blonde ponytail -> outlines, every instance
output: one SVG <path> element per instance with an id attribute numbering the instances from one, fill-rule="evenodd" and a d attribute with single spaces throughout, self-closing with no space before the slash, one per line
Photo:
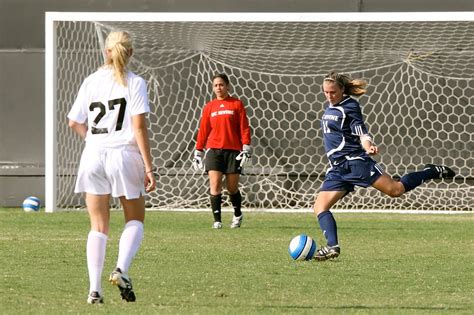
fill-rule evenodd
<path id="1" fill-rule="evenodd" d="M 346 75 L 342 74 L 332 71 L 324 79 L 324 81 L 330 81 L 334 82 L 344 89 L 344 94 L 349 95 L 359 96 L 365 94 L 367 90 L 364 88 L 367 86 L 367 82 L 361 79 L 353 79 Z"/>
<path id="2" fill-rule="evenodd" d="M 111 66 L 113 70 L 116 81 L 123 86 L 127 85 L 126 77 L 128 72 L 127 66 L 132 53 L 132 41 L 130 36 L 128 32 L 122 31 L 112 31 L 108 36 L 105 43 L 105 48 L 107 52 L 107 57 L 105 62 L 105 66 Z"/>

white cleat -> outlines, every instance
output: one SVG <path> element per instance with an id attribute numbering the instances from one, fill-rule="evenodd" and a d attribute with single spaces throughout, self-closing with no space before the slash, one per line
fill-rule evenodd
<path id="1" fill-rule="evenodd" d="M 231 223 L 230 228 L 239 228 L 241 225 L 243 217 L 243 214 L 241 214 L 241 215 L 237 217 L 235 216 L 234 215 Z"/>
<path id="2" fill-rule="evenodd" d="M 90 304 L 102 304 L 104 303 L 104 299 L 103 298 L 97 291 L 92 291 L 94 292 L 90 292 L 90 293 L 88 296 L 87 303 Z"/>
<path id="3" fill-rule="evenodd" d="M 222 227 L 222 223 L 217 221 L 215 223 L 214 221 L 212 228 L 215 229 L 221 229 Z"/>

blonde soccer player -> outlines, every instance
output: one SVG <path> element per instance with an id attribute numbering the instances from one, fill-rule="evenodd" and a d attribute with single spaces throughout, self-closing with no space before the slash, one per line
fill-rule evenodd
<path id="1" fill-rule="evenodd" d="M 119 252 L 115 270 L 110 274 L 109 281 L 118 287 L 122 298 L 128 302 L 134 302 L 136 298 L 128 272 L 132 261 L 140 247 L 144 232 L 145 205 L 144 200 L 145 193 L 155 190 L 156 183 L 153 172 L 146 115 L 150 110 L 148 102 L 147 88 L 145 80 L 128 70 L 127 66 L 133 53 L 132 40 L 128 32 L 114 31 L 109 34 L 105 43 L 106 60 L 103 66 L 86 78 L 81 85 L 76 99 L 68 115 L 70 127 L 85 140 L 85 146 L 81 158 L 75 188 L 75 193 L 84 193 L 91 227 L 87 240 L 86 251 L 90 286 L 87 302 L 91 304 L 104 303 L 101 280 L 106 251 L 106 245 L 109 231 L 110 211 L 109 201 L 111 197 L 118 197 L 124 210 L 125 224 L 119 243 Z"/>
<path id="2" fill-rule="evenodd" d="M 391 197 L 398 197 L 420 185 L 427 180 L 438 178 L 450 178 L 455 176 L 455 172 L 448 167 L 428 164 L 420 171 L 407 174 L 397 181 L 383 171 L 382 167 L 371 157 L 379 153 L 379 149 L 373 141 L 364 122 L 359 103 L 353 96 L 359 96 L 365 93 L 366 81 L 359 79 L 353 79 L 346 75 L 331 71 L 324 79 L 322 87 L 327 103 L 321 122 L 324 147 L 329 163 L 329 167 L 314 204 L 314 211 L 317 215 L 320 227 L 327 241 L 327 246 L 323 246 L 316 251 L 314 259 L 321 261 L 338 257 L 340 253 L 336 222 L 330 210 L 335 203 L 346 195 L 353 191 L 355 186 L 366 187 L 371 186 Z"/>

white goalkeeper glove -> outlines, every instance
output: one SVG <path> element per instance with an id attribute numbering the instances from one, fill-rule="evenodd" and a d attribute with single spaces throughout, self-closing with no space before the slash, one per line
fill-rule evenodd
<path id="1" fill-rule="evenodd" d="M 242 150 L 236 158 L 236 160 L 240 160 L 240 166 L 243 167 L 247 166 L 250 163 L 251 159 L 251 149 L 250 145 L 243 145 L 243 149 Z"/>
<path id="2" fill-rule="evenodd" d="M 192 162 L 192 166 L 196 172 L 198 170 L 203 170 L 203 164 L 202 160 L 203 156 L 203 151 L 197 150 L 194 151 L 194 156 Z"/>

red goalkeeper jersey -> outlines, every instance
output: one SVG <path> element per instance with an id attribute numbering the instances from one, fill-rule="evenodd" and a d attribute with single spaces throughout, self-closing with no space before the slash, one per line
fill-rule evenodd
<path id="1" fill-rule="evenodd" d="M 250 129 L 248 120 L 243 103 L 238 99 L 232 97 L 228 97 L 223 100 L 214 99 L 205 105 L 202 114 L 199 131 L 197 137 L 196 150 L 203 150 L 204 148 L 211 149 L 227 149 L 241 151 L 243 144 L 250 145 Z"/>

